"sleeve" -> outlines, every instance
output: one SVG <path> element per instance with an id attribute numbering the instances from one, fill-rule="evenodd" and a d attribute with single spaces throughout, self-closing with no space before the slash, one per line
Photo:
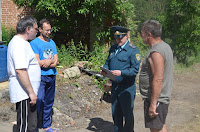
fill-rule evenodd
<path id="1" fill-rule="evenodd" d="M 110 55 L 109 53 L 109 56 L 108 56 L 106 61 L 103 67 L 109 70 L 108 63 L 109 65 L 109 59 L 108 59 Z"/>
<path id="2" fill-rule="evenodd" d="M 27 49 L 26 51 L 25 45 L 23 45 L 21 46 L 17 48 L 17 46 L 13 51 L 13 55 L 12 53 L 13 58 L 13 62 L 14 62 L 15 69 L 21 69 L 28 68 L 29 62 L 28 55 L 30 55 L 26 53 Z"/>
<path id="3" fill-rule="evenodd" d="M 30 43 L 31 46 L 33 51 L 35 54 L 39 54 L 39 51 L 37 47 L 37 42 L 34 40 L 33 39 Z"/>
<path id="4" fill-rule="evenodd" d="M 57 54 L 57 50 L 55 42 L 52 40 L 50 41 L 52 41 L 54 54 L 55 56 Z"/>
<path id="5" fill-rule="evenodd" d="M 122 75 L 123 76 L 136 76 L 138 73 L 140 66 L 140 58 L 141 60 L 139 51 L 136 47 L 135 50 L 131 53 L 130 62 L 130 68 L 129 68 L 122 70 L 121 69 Z"/>

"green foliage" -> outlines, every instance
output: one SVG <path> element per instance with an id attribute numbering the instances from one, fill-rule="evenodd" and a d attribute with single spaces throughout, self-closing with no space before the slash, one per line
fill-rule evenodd
<path id="1" fill-rule="evenodd" d="M 92 77 L 96 86 L 101 89 L 102 92 L 103 90 L 104 84 L 107 82 L 108 78 L 98 78 L 98 79 L 93 75 Z"/>
<path id="2" fill-rule="evenodd" d="M 80 84 L 76 82 L 77 83 L 74 83 L 75 86 L 79 88 L 81 88 L 81 85 Z"/>
<path id="3" fill-rule="evenodd" d="M 93 49 L 92 53 L 91 51 L 89 55 L 88 63 L 87 63 L 83 66 L 86 67 L 86 68 L 91 70 L 92 71 L 99 72 L 100 70 L 100 66 L 104 65 L 105 62 L 107 58 L 108 54 L 108 49 L 105 45 L 101 45 L 97 42 L 95 42 L 93 46 L 94 51 Z M 101 89 L 101 91 L 103 87 L 107 79 L 108 78 L 95 78 L 97 77 L 93 75 L 92 77 L 97 87 Z"/>
<path id="4" fill-rule="evenodd" d="M 55 32 L 60 32 L 65 38 L 64 43 L 66 43 L 73 38 L 75 45 L 79 45 L 80 41 L 84 45 L 86 45 L 89 51 L 91 51 L 92 43 L 97 40 L 104 43 L 104 39 L 109 40 L 110 33 L 109 28 L 113 25 L 118 25 L 125 26 L 131 29 L 133 35 L 137 26 L 134 20 L 135 16 L 135 9 L 133 5 L 129 1 L 123 0 L 85 0 L 83 1 L 77 0 L 28 0 L 30 1 L 25 0 L 13 0 L 19 7 L 23 7 L 27 8 L 30 7 L 36 10 L 35 17 L 39 20 L 45 17 L 51 21 L 52 27 Z M 93 42 L 89 41 L 93 38 L 95 39 Z M 94 34 L 96 37 L 89 38 Z M 93 29 L 97 29 L 94 32 Z M 57 37 L 55 34 L 55 39 Z"/>
<path id="5" fill-rule="evenodd" d="M 136 46 L 137 46 L 138 50 L 139 49 L 141 57 L 141 60 L 144 58 L 147 53 L 147 52 L 149 48 L 149 46 L 143 43 L 143 41 L 139 33 L 137 33 L 135 38 L 134 36 L 131 40 L 132 43 Z"/>
<path id="6" fill-rule="evenodd" d="M 162 21 L 164 29 L 164 37 L 170 39 L 171 39 L 171 43 L 170 43 L 174 53 L 174 55 L 177 59 L 178 63 L 182 63 L 186 65 L 190 65 L 195 62 L 194 56 L 195 58 L 199 55 L 200 51 L 199 49 L 200 45 L 200 2 L 197 0 L 189 0 L 191 1 L 185 0 L 170 0 L 168 3 L 168 8 L 166 14 L 164 14 L 161 18 L 165 19 Z"/>
<path id="7" fill-rule="evenodd" d="M 12 28 L 6 28 L 5 25 L 2 25 L 2 40 L 6 46 L 7 45 L 8 45 L 9 42 L 15 34 L 15 30 Z"/>
<path id="8" fill-rule="evenodd" d="M 65 45 L 61 45 L 59 49 L 59 47 L 57 47 L 57 51 L 59 59 L 59 65 L 62 66 L 72 67 L 76 61 L 80 61 L 87 60 L 89 55 L 88 56 L 87 49 L 85 46 L 84 47 L 80 41 L 79 45 L 75 45 L 73 41 L 73 40 L 69 43 L 68 44 L 66 49 Z"/>
<path id="9" fill-rule="evenodd" d="M 136 9 L 136 11 L 135 9 L 136 20 L 140 22 L 139 24 L 140 24 L 147 20 L 151 19 L 155 19 L 158 15 L 163 13 L 164 12 L 165 12 L 167 5 L 166 7 L 167 0 L 130 0 L 131 3 L 133 3 Z"/>
<path id="10" fill-rule="evenodd" d="M 77 61 L 77 58 L 73 58 L 75 57 L 71 55 L 66 48 L 65 45 L 61 45 L 61 46 L 59 49 L 57 46 L 57 52 L 59 60 L 59 66 L 65 66 L 69 67 L 73 66 L 74 62 Z"/>
<path id="11" fill-rule="evenodd" d="M 105 62 L 107 58 L 108 54 L 108 48 L 104 45 L 100 46 L 102 45 L 100 45 L 96 42 L 95 41 L 93 48 L 94 49 L 91 53 L 90 51 L 90 55 L 89 53 L 90 56 L 88 60 L 90 62 L 86 64 L 86 67 L 92 70 L 93 71 L 99 72 L 100 70 L 100 66 L 104 65 Z"/>
<path id="12" fill-rule="evenodd" d="M 150 47 L 145 44 L 144 45 L 142 39 L 140 35 L 142 23 L 147 20 L 151 19 L 155 19 L 161 14 L 165 12 L 167 6 L 166 5 L 167 0 L 129 0 L 135 7 L 135 22 L 138 26 L 137 30 L 136 30 L 135 34 L 131 34 L 131 42 L 139 48 L 141 56 L 141 60 L 145 56 L 149 48 Z"/>
<path id="13" fill-rule="evenodd" d="M 68 46 L 67 50 L 69 54 L 75 58 L 78 58 L 76 59 L 84 61 L 88 59 L 88 51 L 86 46 L 84 46 L 80 41 L 79 44 L 75 45 L 74 41 L 72 40 L 68 45 Z"/>
<path id="14" fill-rule="evenodd" d="M 70 99 L 73 99 L 73 95 L 71 94 L 68 95 Z"/>

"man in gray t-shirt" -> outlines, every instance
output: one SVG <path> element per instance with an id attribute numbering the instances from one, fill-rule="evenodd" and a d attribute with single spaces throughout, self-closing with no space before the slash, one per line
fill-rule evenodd
<path id="1" fill-rule="evenodd" d="M 150 46 L 150 49 L 147 54 L 145 58 L 143 59 L 142 66 L 139 78 L 139 84 L 140 92 L 144 100 L 144 106 L 145 126 L 146 128 L 150 128 L 151 132 L 161 132 L 159 131 L 167 132 L 167 130 L 165 122 L 168 111 L 168 107 L 170 100 L 172 90 L 173 76 L 173 55 L 172 51 L 170 47 L 167 43 L 163 42 L 161 38 L 162 28 L 161 24 L 158 21 L 154 20 L 149 20 L 145 22 L 144 22 L 141 34 L 144 43 Z"/>

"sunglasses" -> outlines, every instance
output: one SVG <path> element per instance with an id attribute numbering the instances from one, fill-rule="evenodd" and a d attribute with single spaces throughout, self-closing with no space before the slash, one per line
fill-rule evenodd
<path id="1" fill-rule="evenodd" d="M 118 38 L 122 38 L 127 34 L 122 34 L 120 35 L 114 35 L 115 40 L 116 39 Z"/>

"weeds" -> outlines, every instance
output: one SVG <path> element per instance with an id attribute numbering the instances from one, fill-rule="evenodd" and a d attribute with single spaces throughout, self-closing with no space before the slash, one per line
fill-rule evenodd
<path id="1" fill-rule="evenodd" d="M 93 48 L 94 50 L 89 54 L 90 56 L 88 62 L 90 62 L 86 64 L 86 67 L 92 70 L 93 71 L 99 72 L 100 70 L 100 66 L 104 65 L 105 62 L 107 58 L 108 54 L 108 50 L 106 46 L 104 45 L 100 46 L 97 42 L 95 42 Z"/>
<path id="2" fill-rule="evenodd" d="M 80 61 L 80 60 L 84 61 L 88 59 L 89 55 L 88 57 L 88 50 L 86 46 L 84 46 L 80 41 L 79 44 L 75 45 L 72 39 L 71 41 L 68 45 L 68 46 L 67 50 L 69 54 L 75 58 Z"/>
<path id="3" fill-rule="evenodd" d="M 74 83 L 75 86 L 79 88 L 81 88 L 81 85 L 80 84 L 76 82 L 77 83 Z"/>
<path id="4" fill-rule="evenodd" d="M 9 45 L 8 44 L 12 38 L 16 33 L 14 29 L 12 28 L 6 28 L 5 25 L 2 25 L 2 41 L 3 41 L 5 45 Z"/>
<path id="5" fill-rule="evenodd" d="M 73 99 L 73 95 L 71 94 L 69 94 L 69 98 L 72 99 Z"/>
<path id="6" fill-rule="evenodd" d="M 66 45 L 61 45 L 61 46 L 59 49 L 57 46 L 57 52 L 59 60 L 59 66 L 65 66 L 69 67 L 73 66 L 74 62 L 77 61 L 77 58 L 74 58 L 68 51 L 65 46 Z"/>
<path id="7" fill-rule="evenodd" d="M 86 68 L 92 71 L 99 72 L 100 70 L 100 66 L 102 66 L 105 62 L 108 55 L 108 50 L 105 45 L 100 46 L 96 41 L 94 44 L 94 49 L 89 55 L 87 50 L 88 49 L 81 44 L 83 43 L 80 43 L 77 45 L 74 44 L 73 39 L 66 49 L 65 45 L 61 45 L 61 46 L 59 49 L 57 46 L 57 51 L 59 59 L 59 66 L 68 67 L 72 67 L 76 61 L 87 61 L 90 63 L 87 63 L 83 66 Z M 98 87 L 102 89 L 104 84 L 105 80 L 99 79 L 95 79 L 97 78 L 93 77 L 95 83 Z M 76 85 L 76 86 L 80 87 L 77 85 Z"/>

